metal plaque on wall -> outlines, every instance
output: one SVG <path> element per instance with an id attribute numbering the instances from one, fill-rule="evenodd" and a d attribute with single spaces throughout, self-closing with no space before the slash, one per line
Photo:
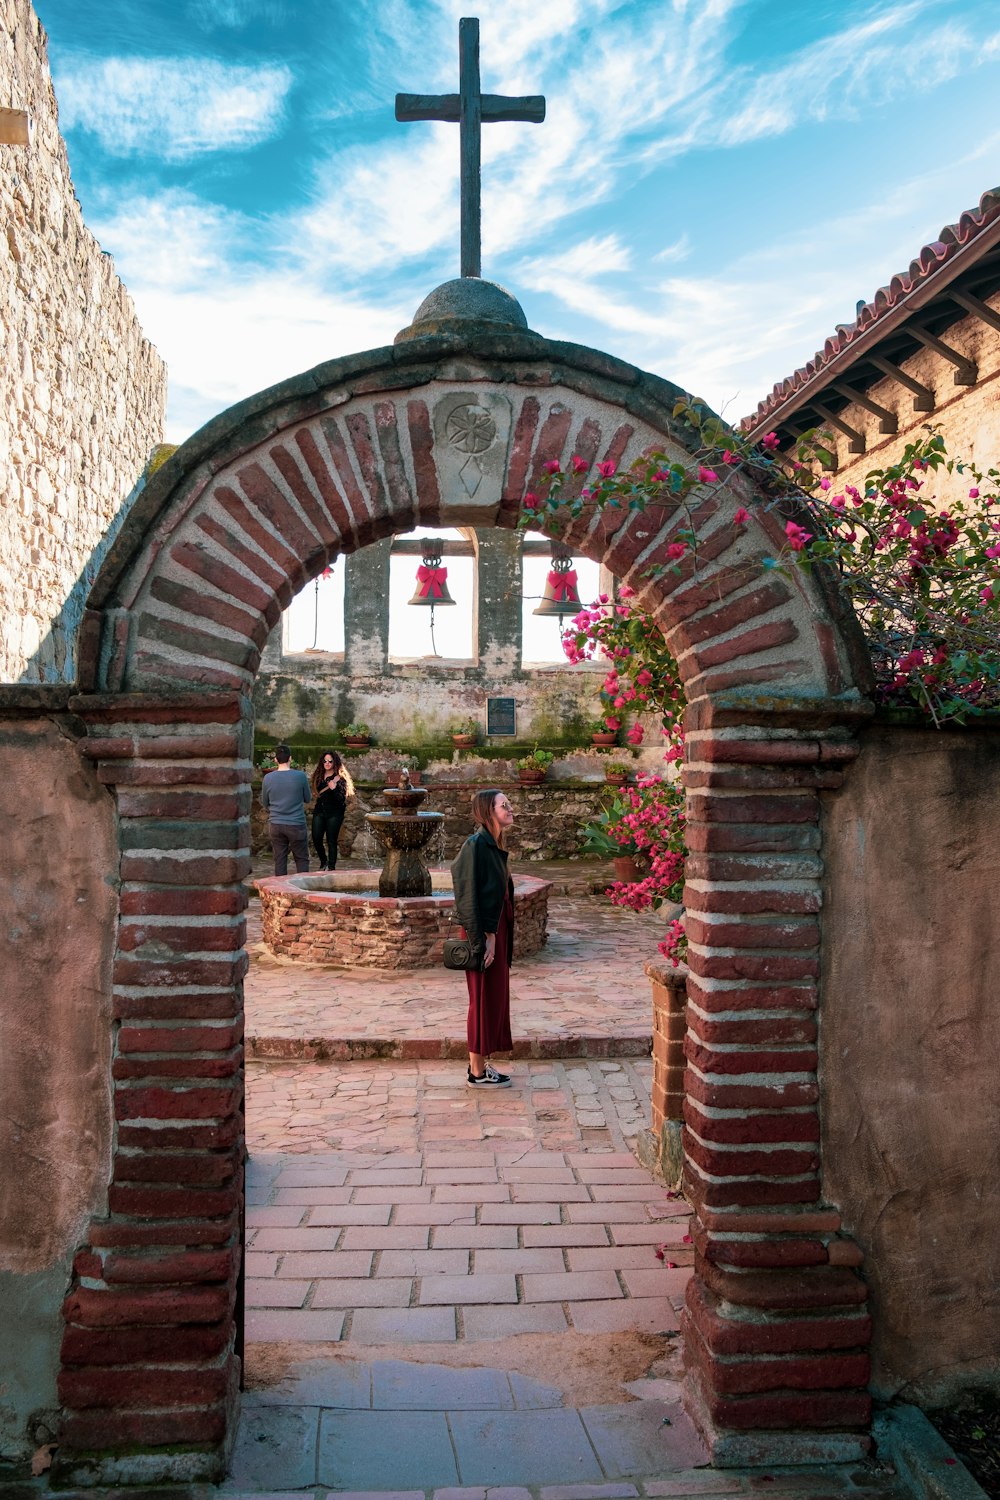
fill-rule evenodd
<path id="1" fill-rule="evenodd" d="M 512 697 L 492 697 L 487 699 L 487 736 L 514 736 L 516 732 L 516 700 Z"/>

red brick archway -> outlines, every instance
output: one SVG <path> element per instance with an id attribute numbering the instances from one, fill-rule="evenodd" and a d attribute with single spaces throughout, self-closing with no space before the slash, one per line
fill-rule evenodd
<path id="1" fill-rule="evenodd" d="M 250 690 L 262 646 L 283 605 L 334 556 L 416 524 L 511 527 L 545 459 L 574 455 L 626 465 L 653 447 L 683 456 L 689 439 L 670 417 L 676 389 L 605 356 L 519 333 L 482 331 L 466 342 L 450 333 L 324 366 L 227 412 L 182 447 L 140 496 L 97 581 L 83 625 L 78 713 L 87 725 L 86 751 L 117 796 L 121 890 L 114 974 L 116 1139 L 109 1217 L 91 1223 L 64 1313 L 62 1439 L 78 1478 L 218 1476 L 234 1424 L 242 1129 L 243 879 L 249 868 Z M 855 754 L 851 728 L 866 714 L 867 663 L 856 626 L 820 575 L 764 576 L 762 560 L 780 541 L 778 518 L 758 509 L 751 527 L 734 528 L 731 516 L 749 491 L 703 495 L 694 513 L 700 541 L 693 561 L 654 584 L 647 575 L 685 519 L 667 510 L 580 517 L 564 539 L 626 580 L 661 624 L 679 660 L 690 701 L 688 728 L 690 986 L 685 1147 L 687 1188 L 696 1210 L 696 1261 L 685 1325 L 691 1405 L 721 1463 L 857 1455 L 868 1420 L 865 1293 L 854 1250 L 822 1194 L 816 1048 L 821 861 L 818 798 Z M 463 404 L 489 415 L 494 441 L 471 471 L 447 420 Z"/>

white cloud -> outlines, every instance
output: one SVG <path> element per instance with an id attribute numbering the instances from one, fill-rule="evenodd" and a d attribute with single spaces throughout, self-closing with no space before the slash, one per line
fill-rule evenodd
<path id="1" fill-rule="evenodd" d="M 293 75 L 285 66 L 248 67 L 225 64 L 212 59 L 111 57 L 102 59 L 81 58 L 59 72 L 56 81 L 63 130 L 81 129 L 96 134 L 104 150 L 113 156 L 148 155 L 175 162 L 218 150 L 244 149 L 270 137 L 279 126 Z"/>

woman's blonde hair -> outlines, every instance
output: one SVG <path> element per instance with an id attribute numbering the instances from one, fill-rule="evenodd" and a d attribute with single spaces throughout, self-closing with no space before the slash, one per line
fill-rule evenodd
<path id="1" fill-rule="evenodd" d="M 328 750 L 321 753 L 312 777 L 313 790 L 318 795 L 325 787 L 325 762 L 327 755 L 332 759 L 334 775 L 340 775 L 344 782 L 347 797 L 353 797 L 355 793 L 355 787 L 351 776 L 339 754 L 333 750 Z"/>
<path id="2" fill-rule="evenodd" d="M 499 788 L 479 790 L 473 794 L 471 805 L 472 817 L 477 826 L 487 829 L 501 848 L 506 849 L 506 836 L 507 830 L 499 825 L 495 817 L 494 806 L 495 799 L 503 794 Z"/>

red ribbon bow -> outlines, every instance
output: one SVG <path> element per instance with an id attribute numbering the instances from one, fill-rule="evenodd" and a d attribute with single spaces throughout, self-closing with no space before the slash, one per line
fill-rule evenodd
<path id="1" fill-rule="evenodd" d="M 443 598 L 444 587 L 447 576 L 447 569 L 443 567 L 430 568 L 422 564 L 417 568 L 418 594 L 422 597 Z"/>
<path id="2" fill-rule="evenodd" d="M 547 581 L 549 586 L 556 601 L 561 601 L 576 593 L 577 573 L 573 568 L 561 573 L 554 569 L 549 571 Z"/>

